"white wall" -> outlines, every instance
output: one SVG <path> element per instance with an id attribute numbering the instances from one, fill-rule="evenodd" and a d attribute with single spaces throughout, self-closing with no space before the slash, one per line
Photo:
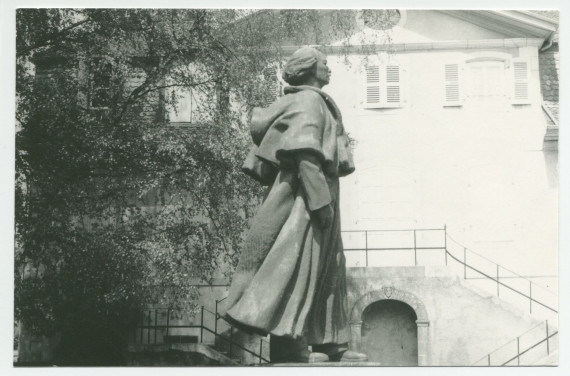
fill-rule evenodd
<path id="1" fill-rule="evenodd" d="M 328 56 L 332 71 L 331 84 L 323 89 L 332 96 L 342 110 L 346 129 L 357 141 L 355 152 L 356 173 L 342 180 L 341 191 L 341 206 L 344 229 L 379 229 L 441 227 L 446 224 L 450 234 L 465 246 L 519 273 L 530 275 L 557 275 L 557 187 L 548 183 L 547 172 L 552 169 L 542 150 L 545 125 L 540 106 L 537 48 L 524 47 L 499 50 L 423 51 L 397 53 L 382 56 L 381 61 L 398 61 L 405 70 L 404 101 L 402 108 L 390 109 L 361 109 L 360 102 L 362 60 L 354 55 L 349 57 L 351 65 L 347 66 L 341 57 Z M 509 62 L 512 57 L 529 56 L 531 64 L 530 88 L 533 95 L 530 105 L 514 106 L 507 98 L 502 102 L 479 103 L 467 100 L 461 107 L 444 107 L 442 99 L 443 64 L 478 56 L 506 56 Z"/>

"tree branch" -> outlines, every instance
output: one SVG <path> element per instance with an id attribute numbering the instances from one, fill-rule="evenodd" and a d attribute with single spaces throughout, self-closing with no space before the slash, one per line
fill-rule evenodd
<path id="1" fill-rule="evenodd" d="M 38 48 L 47 46 L 53 42 L 57 39 L 62 37 L 71 30 L 76 28 L 88 22 L 92 21 L 89 17 L 87 19 L 77 22 L 57 32 L 48 35 L 44 38 L 38 41 L 32 45 L 17 52 L 16 57 L 20 57 Z"/>

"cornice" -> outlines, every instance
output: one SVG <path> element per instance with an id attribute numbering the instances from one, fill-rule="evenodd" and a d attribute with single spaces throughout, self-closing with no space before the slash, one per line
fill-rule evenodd
<path id="1" fill-rule="evenodd" d="M 558 26 L 558 22 L 536 14 L 524 11 L 508 10 L 437 10 L 440 12 L 453 17 L 472 23 L 476 25 L 505 35 L 509 37 L 521 37 L 546 38 L 553 32 L 557 30 Z"/>
<path id="2" fill-rule="evenodd" d="M 372 52 L 405 52 L 422 51 L 445 50 L 464 50 L 504 48 L 536 47 L 538 49 L 543 43 L 543 39 L 539 38 L 509 38 L 505 39 L 464 40 L 424 42 L 418 43 L 399 43 L 376 45 L 354 45 L 348 46 L 340 45 L 320 47 L 321 46 L 312 46 L 318 48 L 327 54 L 369 54 Z M 284 56 L 288 56 L 302 46 L 283 46 Z"/>

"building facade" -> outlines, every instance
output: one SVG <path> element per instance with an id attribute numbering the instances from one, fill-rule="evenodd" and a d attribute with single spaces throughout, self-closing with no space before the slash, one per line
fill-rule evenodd
<path id="1" fill-rule="evenodd" d="M 557 330 L 558 174 L 557 170 L 558 110 L 558 58 L 557 13 L 511 11 L 391 10 L 387 22 L 377 23 L 374 18 L 363 14 L 357 17 L 358 30 L 347 40 L 332 41 L 325 49 L 332 75 L 330 84 L 323 89 L 332 96 L 342 111 L 345 127 L 354 142 L 356 172 L 341 180 L 341 209 L 348 270 L 349 305 L 352 335 L 351 348 L 367 353 L 371 361 L 398 366 L 500 365 L 508 361 L 520 364 L 553 364 L 557 362 L 557 337 L 550 337 Z M 214 335 L 203 333 L 205 324 L 230 337 L 233 330 L 217 322 L 217 307 L 226 294 L 223 280 L 215 287 L 205 287 L 201 303 L 209 310 L 216 310 L 212 316 L 177 319 L 174 333 L 155 328 L 171 321 L 163 312 L 149 310 L 147 325 L 134 335 L 132 353 L 147 351 L 158 335 L 160 345 L 166 343 L 169 336 L 192 337 L 213 347 L 227 349 Z M 190 94 L 170 116 L 171 126 L 191 124 L 197 97 Z M 261 345 L 259 355 L 268 354 L 260 337 L 234 336 L 244 347 Z M 519 357 L 521 337 L 525 348 L 540 342 L 540 352 Z M 233 349 L 243 364 L 258 361 L 250 353 Z M 496 347 L 517 343 L 517 351 L 509 346 L 505 354 L 495 354 Z M 284 47 L 290 54 L 300 46 Z"/>

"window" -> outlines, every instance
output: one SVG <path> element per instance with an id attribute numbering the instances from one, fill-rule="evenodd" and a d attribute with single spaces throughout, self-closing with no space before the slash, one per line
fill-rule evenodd
<path id="1" fill-rule="evenodd" d="M 166 101 L 167 115 L 167 121 L 173 125 L 190 125 L 196 123 L 197 117 L 198 103 L 200 99 L 200 94 L 197 89 L 187 88 L 177 88 L 168 90 L 168 97 Z"/>
<path id="2" fill-rule="evenodd" d="M 89 98 L 88 102 L 90 108 L 106 108 L 110 107 L 112 98 L 112 64 L 101 57 L 91 60 L 89 68 Z"/>
<path id="3" fill-rule="evenodd" d="M 209 121 L 214 117 L 222 100 L 220 93 L 221 86 L 219 82 L 213 82 L 210 70 L 205 66 L 195 62 L 184 65 L 178 65 L 170 68 L 165 77 L 162 83 L 166 88 L 163 95 L 163 106 L 167 124 L 175 126 L 184 126 L 195 125 Z"/>
<path id="4" fill-rule="evenodd" d="M 394 108 L 401 107 L 403 102 L 402 97 L 402 70 L 400 66 L 396 64 L 389 64 L 385 65 L 368 65 L 365 69 L 364 78 L 365 76 L 364 94 L 362 100 L 363 108 Z"/>
<path id="5" fill-rule="evenodd" d="M 505 88 L 505 63 L 502 61 L 481 61 L 467 63 L 469 80 L 468 97 L 470 100 L 483 101 L 495 101 L 505 99 L 507 94 Z"/>
<path id="6" fill-rule="evenodd" d="M 465 102 L 483 104 L 508 104 L 530 104 L 531 99 L 529 61 L 525 58 L 493 57 L 478 57 L 462 62 L 451 62 L 443 65 L 443 100 L 444 106 L 462 106 Z"/>

